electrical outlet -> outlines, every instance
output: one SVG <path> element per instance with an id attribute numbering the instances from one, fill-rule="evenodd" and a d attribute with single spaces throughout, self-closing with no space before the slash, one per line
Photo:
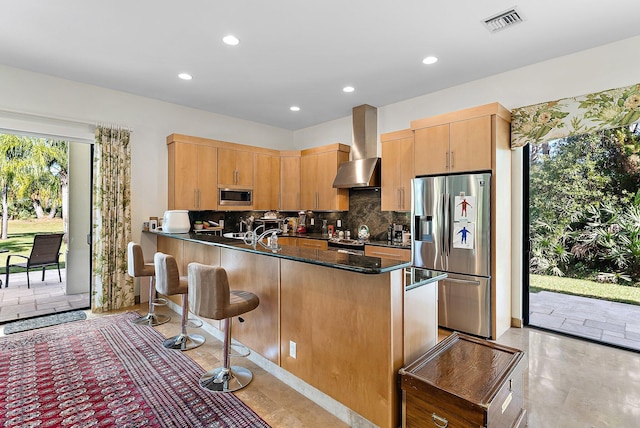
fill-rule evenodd
<path id="1" fill-rule="evenodd" d="M 290 342 L 290 352 L 289 350 L 290 357 L 294 358 L 294 359 L 296 358 L 297 350 L 297 346 L 295 342 L 291 341 Z"/>
<path id="2" fill-rule="evenodd" d="M 338 228 L 342 227 L 342 222 L 339 218 L 336 223 L 336 225 Z"/>
<path id="3" fill-rule="evenodd" d="M 311 218 L 310 221 L 310 225 L 313 226 L 315 222 L 314 223 L 314 218 Z"/>

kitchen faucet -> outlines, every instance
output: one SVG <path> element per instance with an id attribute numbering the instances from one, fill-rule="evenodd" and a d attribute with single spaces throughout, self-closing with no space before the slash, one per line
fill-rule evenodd
<path id="1" fill-rule="evenodd" d="M 245 233 L 244 240 L 245 244 L 255 247 L 259 242 L 263 247 L 268 248 L 262 241 L 266 236 L 275 233 L 277 234 L 282 233 L 282 229 L 274 228 L 262 231 L 262 233 L 258 235 L 258 232 L 261 228 L 265 230 L 265 224 L 258 225 L 254 230 L 250 230 Z"/>

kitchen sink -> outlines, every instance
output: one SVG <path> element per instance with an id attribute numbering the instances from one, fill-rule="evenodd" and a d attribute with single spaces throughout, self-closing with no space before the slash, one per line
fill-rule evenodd
<path id="1" fill-rule="evenodd" d="M 228 232 L 230 233 L 225 233 L 224 232 L 223 237 L 233 239 L 244 239 L 245 235 L 245 232 Z"/>

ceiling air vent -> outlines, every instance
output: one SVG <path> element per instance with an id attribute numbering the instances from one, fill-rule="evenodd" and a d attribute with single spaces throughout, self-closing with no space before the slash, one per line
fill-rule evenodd
<path id="1" fill-rule="evenodd" d="M 523 21 L 522 15 L 514 8 L 511 9 L 484 20 L 484 23 L 488 30 L 492 33 L 505 29 Z"/>

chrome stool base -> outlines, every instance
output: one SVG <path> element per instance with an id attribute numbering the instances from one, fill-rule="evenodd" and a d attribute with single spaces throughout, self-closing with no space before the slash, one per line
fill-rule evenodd
<path id="1" fill-rule="evenodd" d="M 193 335 L 181 334 L 168 339 L 163 342 L 163 346 L 168 349 L 171 349 L 184 351 L 192 349 L 202 345 L 205 341 L 204 337 L 200 335 Z"/>
<path id="2" fill-rule="evenodd" d="M 200 378 L 199 383 L 202 388 L 210 391 L 223 393 L 236 391 L 243 388 L 249 384 L 252 379 L 252 375 L 251 371 L 243 367 L 237 366 L 231 366 L 229 370 L 223 367 L 215 369 L 206 373 Z"/>
<path id="3" fill-rule="evenodd" d="M 150 313 L 140 317 L 131 322 L 138 325 L 142 325 L 157 326 L 166 323 L 171 320 L 170 316 L 165 315 L 161 314 Z"/>

